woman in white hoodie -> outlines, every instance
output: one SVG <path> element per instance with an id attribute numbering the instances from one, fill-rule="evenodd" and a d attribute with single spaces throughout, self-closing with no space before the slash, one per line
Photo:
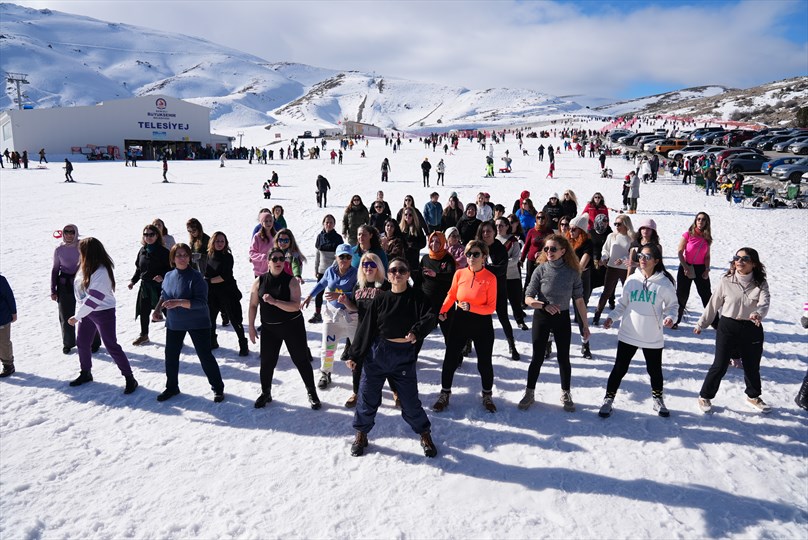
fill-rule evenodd
<path id="1" fill-rule="evenodd" d="M 653 408 L 660 416 L 669 417 L 669 412 L 663 401 L 662 351 L 664 346 L 663 327 L 671 328 L 678 306 L 673 277 L 665 270 L 658 246 L 650 244 L 643 247 L 638 255 L 640 271 L 633 274 L 625 283 L 622 294 L 615 308 L 608 316 L 603 325 L 606 329 L 610 328 L 615 320 L 622 319 L 618 335 L 618 344 L 615 363 L 608 380 L 606 395 L 599 413 L 600 417 L 608 417 L 611 413 L 613 401 L 623 378 L 628 371 L 630 362 L 638 348 L 642 348 L 651 381 Z"/>

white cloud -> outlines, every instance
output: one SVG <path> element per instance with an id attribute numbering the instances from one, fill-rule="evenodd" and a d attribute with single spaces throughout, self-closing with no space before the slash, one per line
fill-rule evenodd
<path id="1" fill-rule="evenodd" d="M 713 83 L 741 87 L 808 73 L 808 43 L 796 45 L 781 37 L 781 21 L 792 16 L 808 20 L 808 3 L 803 1 L 749 1 L 737 3 L 667 4 L 642 6 L 628 13 L 599 7 L 595 13 L 589 3 L 521 2 L 506 0 L 494 2 L 351 2 L 282 2 L 232 1 L 222 4 L 202 2 L 110 2 L 107 9 L 99 9 L 99 3 L 82 1 L 19 2 L 34 7 L 41 7 L 198 36 L 273 61 L 290 61 L 337 69 L 372 71 L 391 77 L 399 77 L 474 88 L 521 87 L 557 94 L 617 95 L 636 82 L 667 85 L 674 88 Z"/>

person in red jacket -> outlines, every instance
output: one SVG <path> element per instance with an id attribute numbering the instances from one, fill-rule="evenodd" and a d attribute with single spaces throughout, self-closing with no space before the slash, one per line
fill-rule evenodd
<path id="1" fill-rule="evenodd" d="M 468 261 L 468 267 L 457 271 L 454 276 L 451 287 L 440 309 L 439 320 L 445 320 L 452 305 L 457 306 L 447 342 L 441 378 L 442 390 L 432 409 L 437 412 L 443 411 L 448 405 L 454 374 L 462 359 L 462 350 L 467 340 L 472 340 L 477 354 L 478 368 L 482 381 L 482 403 L 489 412 L 496 412 L 496 407 L 492 400 L 492 392 L 494 377 L 492 362 L 494 335 L 492 315 L 496 310 L 497 290 L 497 283 L 495 275 L 483 267 L 489 255 L 488 247 L 483 241 L 473 240 L 466 245 L 465 255 Z"/>
<path id="2" fill-rule="evenodd" d="M 601 193 L 596 191 L 592 197 L 592 198 L 586 205 L 582 213 L 588 216 L 589 221 L 588 226 L 588 231 L 594 230 L 595 225 L 595 218 L 599 215 L 606 215 L 608 220 L 609 210 Z"/>

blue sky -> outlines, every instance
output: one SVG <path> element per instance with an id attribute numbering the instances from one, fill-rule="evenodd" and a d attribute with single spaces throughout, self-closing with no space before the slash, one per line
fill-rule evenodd
<path id="1" fill-rule="evenodd" d="M 381 75 L 477 89 L 496 87 L 527 88 L 556 95 L 584 95 L 600 98 L 624 99 L 695 86 L 714 84 L 742 88 L 790 77 L 808 75 L 808 0 L 668 1 L 663 2 L 564 0 L 390 1 L 288 1 L 232 0 L 222 4 L 187 0 L 142 0 L 134 1 L 40 0 L 17 2 L 30 7 L 44 8 L 199 37 L 254 55 L 271 62 L 288 61 L 334 69 L 373 72 Z"/>

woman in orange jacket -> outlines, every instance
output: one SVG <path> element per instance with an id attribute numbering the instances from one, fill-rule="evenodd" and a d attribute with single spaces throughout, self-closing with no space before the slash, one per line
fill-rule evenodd
<path id="1" fill-rule="evenodd" d="M 496 412 L 496 407 L 492 400 L 492 390 L 494 378 L 492 360 L 494 333 L 491 315 L 496 311 L 497 283 L 495 275 L 484 268 L 484 263 L 488 256 L 488 247 L 483 241 L 473 240 L 466 245 L 465 254 L 469 266 L 458 270 L 454 275 L 451 287 L 440 309 L 439 320 L 445 320 L 447 312 L 454 304 L 456 308 L 447 342 L 441 378 L 442 388 L 433 410 L 439 413 L 448 406 L 454 374 L 462 359 L 462 350 L 467 340 L 473 341 L 477 355 L 478 370 L 482 380 L 482 403 L 489 412 Z"/>

